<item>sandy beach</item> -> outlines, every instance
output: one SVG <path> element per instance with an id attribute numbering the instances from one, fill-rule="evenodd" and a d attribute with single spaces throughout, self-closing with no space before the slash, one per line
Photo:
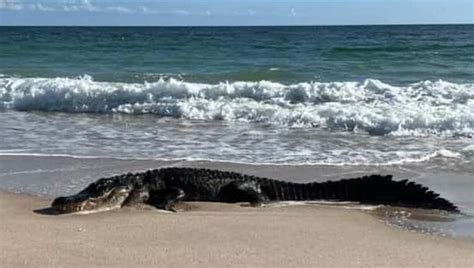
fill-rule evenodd
<path id="1" fill-rule="evenodd" d="M 360 211 L 314 206 L 259 208 L 241 207 L 237 205 L 205 203 L 188 203 L 183 207 L 188 210 L 177 213 L 165 213 L 145 208 L 131 208 L 85 215 L 67 215 L 55 216 L 38 213 L 34 211 L 48 207 L 52 199 L 5 192 L 0 193 L 0 258 L 3 267 L 76 267 L 80 266 L 153 267 L 382 267 L 472 267 L 474 263 L 474 242 L 410 232 L 387 226 L 374 217 Z"/>
<path id="2" fill-rule="evenodd" d="M 474 243 L 472 239 L 458 239 L 425 234 L 389 226 L 379 218 L 364 211 L 321 205 L 252 208 L 231 204 L 205 203 L 185 203 L 179 213 L 167 213 L 147 207 L 122 209 L 85 215 L 47 215 L 42 209 L 48 208 L 54 196 L 75 193 L 97 178 L 128 172 L 171 166 L 205 167 L 301 182 L 352 177 L 375 172 L 395 175 L 398 179 L 413 178 L 438 191 L 444 189 L 443 195 L 453 199 L 459 204 L 469 200 L 471 176 L 459 174 L 455 185 L 447 184 L 444 178 L 449 175 L 453 179 L 455 174 L 437 172 L 439 177 L 404 167 L 366 167 L 282 166 L 246 165 L 216 162 L 161 161 L 155 160 L 125 160 L 101 158 L 75 158 L 59 156 L 12 156 L 0 156 L 0 204 L 0 256 L 2 267 L 72 267 L 82 266 L 201 267 L 462 267 L 472 267 L 474 263 Z M 472 229 L 472 223 L 468 220 L 457 220 L 453 229 L 459 231 Z M 470 208 L 469 203 L 461 208 Z"/>

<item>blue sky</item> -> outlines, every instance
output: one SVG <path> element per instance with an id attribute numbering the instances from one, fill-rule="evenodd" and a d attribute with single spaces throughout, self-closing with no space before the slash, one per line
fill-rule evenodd
<path id="1" fill-rule="evenodd" d="M 165 26 L 180 25 L 341 25 L 364 24 L 413 24 L 474 23 L 474 1 L 470 0 L 316 0 L 311 1 L 293 0 L 209 0 L 205 1 L 195 0 L 136 0 L 132 1 L 118 0 L 0 0 L 0 25 L 161 25 Z"/>

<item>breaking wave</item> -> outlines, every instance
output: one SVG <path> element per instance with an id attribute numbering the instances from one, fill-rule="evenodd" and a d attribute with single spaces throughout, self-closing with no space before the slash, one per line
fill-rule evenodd
<path id="1" fill-rule="evenodd" d="M 474 136 L 474 84 L 459 84 L 442 81 L 424 81 L 404 86 L 393 86 L 378 80 L 368 79 L 362 82 L 304 82 L 287 85 L 270 81 L 221 83 L 215 84 L 192 83 L 174 79 L 161 79 L 155 82 L 135 83 L 103 82 L 94 81 L 90 76 L 75 78 L 25 78 L 0 76 L 0 109 L 23 111 L 47 111 L 77 113 L 102 113 L 155 114 L 159 116 L 199 120 L 219 120 L 261 123 L 286 127 L 315 127 L 333 130 L 364 131 L 372 135 L 425 135 Z"/>

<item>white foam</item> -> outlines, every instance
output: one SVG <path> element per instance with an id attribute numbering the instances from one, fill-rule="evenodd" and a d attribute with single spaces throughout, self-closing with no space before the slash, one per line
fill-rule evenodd
<path id="1" fill-rule="evenodd" d="M 250 165 L 266 165 L 270 166 L 274 165 L 279 166 L 283 164 L 294 166 L 319 165 L 332 166 L 385 166 L 400 165 L 404 164 L 425 162 L 438 157 L 457 158 L 462 158 L 461 154 L 447 150 L 442 149 L 430 153 L 424 154 L 420 152 L 396 152 L 396 157 L 390 157 L 391 153 L 377 152 L 367 155 L 353 155 L 351 159 L 347 160 L 343 157 L 348 153 L 345 151 L 332 150 L 332 152 L 326 152 L 326 159 L 317 161 L 298 161 L 296 162 L 292 159 L 287 160 L 279 158 L 280 161 L 238 161 L 234 159 L 224 160 L 202 157 L 175 157 L 171 158 L 161 157 L 139 157 L 133 156 L 127 157 L 109 156 L 105 155 L 101 156 L 64 154 L 48 153 L 33 153 L 11 152 L 5 152 L 0 149 L 0 156 L 52 157 L 70 158 L 77 159 L 104 159 L 127 160 L 153 160 L 166 162 L 187 161 L 205 161 L 223 163 L 230 163 Z M 369 157 L 378 157 L 378 161 Z M 33 171 L 30 173 L 36 173 L 40 171 Z M 43 172 L 53 172 L 49 170 Z"/>
<path id="2" fill-rule="evenodd" d="M 415 136 L 448 135 L 474 136 L 474 84 L 457 84 L 444 81 L 425 81 L 404 86 L 393 86 L 371 78 L 362 83 L 354 82 L 305 82 L 288 85 L 268 81 L 223 83 L 213 84 L 192 83 L 171 79 L 161 79 L 152 83 L 134 83 L 100 82 L 94 81 L 89 75 L 78 78 L 26 78 L 0 77 L 0 109 L 76 112 L 143 114 L 148 113 L 164 116 L 197 120 L 221 120 L 271 124 L 286 127 L 318 127 L 337 130 L 358 131 L 365 131 L 373 135 Z"/>
<path id="3" fill-rule="evenodd" d="M 459 153 L 455 152 L 445 149 L 441 149 L 436 152 L 438 156 L 449 158 L 462 158 L 462 155 Z"/>
<path id="4" fill-rule="evenodd" d="M 470 152 L 470 151 L 474 152 L 474 144 L 470 144 L 472 145 L 469 145 L 463 148 L 462 151 L 466 152 Z"/>

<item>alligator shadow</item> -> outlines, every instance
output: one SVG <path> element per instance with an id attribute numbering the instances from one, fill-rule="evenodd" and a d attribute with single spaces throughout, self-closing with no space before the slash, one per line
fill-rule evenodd
<path id="1" fill-rule="evenodd" d="M 45 215 L 60 215 L 59 211 L 51 207 L 47 207 L 45 208 L 37 209 L 33 210 L 33 212 L 38 214 Z"/>

